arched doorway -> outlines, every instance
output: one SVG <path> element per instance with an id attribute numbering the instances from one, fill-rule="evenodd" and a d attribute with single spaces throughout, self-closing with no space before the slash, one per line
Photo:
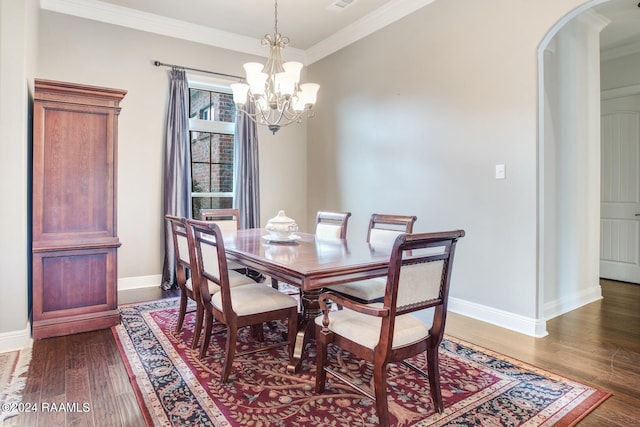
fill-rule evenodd
<path id="1" fill-rule="evenodd" d="M 538 317 L 548 319 L 601 298 L 599 281 L 600 237 L 600 54 L 599 33 L 610 21 L 591 11 L 596 6 L 607 2 L 604 0 L 596 0 L 585 3 L 568 14 L 549 31 L 538 48 L 539 91 L 538 176 Z"/>

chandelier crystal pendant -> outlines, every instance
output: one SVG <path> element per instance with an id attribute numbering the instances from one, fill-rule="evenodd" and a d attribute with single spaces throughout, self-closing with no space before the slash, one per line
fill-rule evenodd
<path id="1" fill-rule="evenodd" d="M 234 102 L 238 110 L 245 114 L 258 124 L 266 125 L 274 135 L 280 128 L 295 122 L 300 123 L 304 115 L 311 118 L 314 114 L 312 108 L 316 101 L 319 85 L 314 83 L 300 83 L 300 73 L 304 64 L 297 62 L 282 62 L 281 55 L 282 49 L 289 44 L 289 38 L 281 35 L 278 31 L 278 11 L 277 0 L 275 0 L 274 27 L 274 33 L 265 35 L 261 44 L 269 46 L 269 56 L 265 65 L 255 62 L 245 63 L 246 83 L 239 83 L 231 84 Z M 245 104 L 252 104 L 255 110 L 251 112 L 244 108 Z"/>

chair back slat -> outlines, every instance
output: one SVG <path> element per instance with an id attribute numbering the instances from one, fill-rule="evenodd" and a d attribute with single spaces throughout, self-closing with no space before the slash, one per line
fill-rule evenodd
<path id="1" fill-rule="evenodd" d="M 214 222 L 218 225 L 221 230 L 223 235 L 228 235 L 234 233 L 238 230 L 238 222 L 234 220 L 221 220 L 219 221 L 212 221 Z"/>
<path id="2" fill-rule="evenodd" d="M 400 234 L 404 234 L 406 232 L 402 231 L 391 230 L 380 228 L 375 228 L 370 230 L 369 235 L 369 242 L 371 246 L 376 249 L 386 249 L 390 250 L 393 246 L 396 239 Z"/>
<path id="3" fill-rule="evenodd" d="M 398 291 L 396 307 L 396 313 L 401 314 L 406 311 L 413 311 L 416 309 L 423 309 L 433 305 L 439 304 L 441 300 L 441 288 L 445 264 L 444 260 L 437 260 L 429 262 L 424 262 L 413 264 L 406 264 L 401 267 L 398 285 Z"/>
<path id="4" fill-rule="evenodd" d="M 342 227 L 338 225 L 326 223 L 319 223 L 316 227 L 315 236 L 320 239 L 339 239 Z"/>
<path id="5" fill-rule="evenodd" d="M 239 210 L 235 208 L 228 208 L 224 209 L 201 209 L 201 217 L 203 221 L 212 222 L 216 223 L 222 231 L 223 236 L 233 233 L 239 229 L 239 223 L 240 219 L 239 214 Z"/>
<path id="6" fill-rule="evenodd" d="M 186 268 L 190 268 L 189 248 L 188 245 L 185 224 L 184 225 L 185 218 L 170 215 L 166 215 L 165 218 L 170 224 L 172 236 L 174 255 L 175 253 L 176 262 L 181 264 Z"/>
<path id="7" fill-rule="evenodd" d="M 183 227 L 182 232 L 175 232 L 174 237 L 174 242 L 176 245 L 176 256 L 177 260 L 181 263 L 187 268 L 191 268 L 189 254 L 189 250 L 187 238 L 186 233 Z"/>
<path id="8" fill-rule="evenodd" d="M 201 272 L 203 276 L 217 284 L 220 284 L 220 267 L 218 259 L 218 248 L 217 246 L 208 235 L 203 235 L 199 232 L 197 239 L 202 260 Z"/>
<path id="9" fill-rule="evenodd" d="M 333 239 L 346 239 L 348 221 L 351 215 L 351 212 L 337 212 L 319 211 L 316 216 L 316 227 L 315 234 L 318 239 L 324 239 L 328 240 Z"/>
<path id="10" fill-rule="evenodd" d="M 214 283 L 220 287 L 220 291 L 223 295 L 223 300 L 228 300 L 230 304 L 229 291 L 229 281 L 226 257 L 224 250 L 224 243 L 221 229 L 216 223 L 212 222 L 193 220 L 186 220 L 187 232 L 187 236 L 189 240 L 194 248 L 196 262 L 193 269 L 194 271 L 193 275 L 194 287 L 199 285 L 201 298 L 206 307 L 210 304 L 211 296 L 208 291 L 209 281 Z"/>
<path id="11" fill-rule="evenodd" d="M 367 242 L 375 249 L 391 249 L 398 235 L 412 233 L 414 224 L 417 218 L 416 216 L 379 214 L 372 214 L 369 223 L 367 238 Z"/>
<path id="12" fill-rule="evenodd" d="M 173 239 L 173 243 L 176 265 L 176 281 L 180 290 L 198 303 L 200 302 L 200 288 L 194 285 L 194 279 L 196 272 L 193 267 L 195 264 L 195 253 L 194 249 L 189 241 L 187 225 L 186 224 L 186 218 L 167 215 L 164 217 L 170 222 Z M 189 283 L 189 277 L 191 277 L 191 286 Z"/>
<path id="13" fill-rule="evenodd" d="M 414 234 L 403 234 L 397 237 L 391 253 L 386 291 L 383 304 L 389 311 L 389 316 L 383 319 L 380 337 L 380 343 L 390 346 L 393 339 L 393 332 L 394 318 L 400 315 L 436 306 L 431 333 L 434 339 L 439 342 L 443 336 L 446 317 L 451 268 L 457 240 L 465 235 L 463 229 L 445 232 Z"/>

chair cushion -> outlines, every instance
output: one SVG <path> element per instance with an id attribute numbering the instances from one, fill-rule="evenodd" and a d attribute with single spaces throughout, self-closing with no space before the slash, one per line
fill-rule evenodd
<path id="1" fill-rule="evenodd" d="M 346 308 L 342 310 L 334 311 L 329 312 L 329 329 L 335 333 L 370 349 L 374 349 L 379 342 L 382 319 L 378 317 L 362 314 Z M 398 316 L 396 318 L 392 348 L 397 348 L 423 340 L 429 335 L 429 327 L 419 319 L 410 314 Z M 322 326 L 323 316 L 318 316 L 315 320 L 316 324 Z M 382 304 L 372 304 L 373 306 L 382 307 Z"/>
<path id="2" fill-rule="evenodd" d="M 247 276 L 237 272 L 233 271 L 229 271 L 229 279 L 231 288 L 238 286 L 250 284 L 255 284 L 255 281 Z M 220 291 L 220 287 L 216 284 L 210 281 L 208 281 L 209 294 L 214 294 Z M 190 277 L 186 282 L 186 286 L 189 290 L 193 291 L 192 279 Z"/>
<path id="3" fill-rule="evenodd" d="M 233 309 L 238 316 L 242 316 L 271 311 L 286 308 L 297 307 L 298 303 L 296 299 L 280 292 L 267 285 L 253 282 L 255 283 L 231 288 L 231 296 Z M 219 310 L 222 310 L 222 294 L 219 292 L 212 296 L 211 304 Z"/>
<path id="4" fill-rule="evenodd" d="M 244 265 L 239 263 L 239 262 L 228 260 L 227 262 L 227 266 L 228 270 L 246 269 L 247 267 Z"/>
<path id="5" fill-rule="evenodd" d="M 221 289 L 215 283 L 208 281 L 208 283 L 209 293 L 212 294 L 217 292 Z M 192 280 L 190 277 L 186 282 L 186 288 L 191 291 L 193 291 L 193 287 Z"/>
<path id="6" fill-rule="evenodd" d="M 327 289 L 338 292 L 345 295 L 351 296 L 363 301 L 371 301 L 384 297 L 386 289 L 387 277 L 379 277 L 381 278 L 376 278 L 329 286 Z"/>
<path id="7" fill-rule="evenodd" d="M 250 284 L 255 284 L 256 282 L 250 277 L 238 272 L 230 270 L 232 271 L 228 271 L 229 280 L 231 288 L 238 286 Z"/>

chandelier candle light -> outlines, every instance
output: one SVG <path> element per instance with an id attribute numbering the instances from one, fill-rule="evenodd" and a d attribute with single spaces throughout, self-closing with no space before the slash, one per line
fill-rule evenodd
<path id="1" fill-rule="evenodd" d="M 305 114 L 309 117 L 313 116 L 312 108 L 316 101 L 319 85 L 314 83 L 299 83 L 303 63 L 297 62 L 288 62 L 282 63 L 281 50 L 290 42 L 289 38 L 281 35 L 278 31 L 277 0 L 275 4 L 274 33 L 265 35 L 262 41 L 262 45 L 269 45 L 269 56 L 265 65 L 254 62 L 245 63 L 246 83 L 236 83 L 231 85 L 234 102 L 237 108 L 258 124 L 267 125 L 274 135 L 280 128 L 295 122 L 300 122 Z M 255 112 L 248 112 L 243 106 L 248 103 L 254 106 Z"/>

